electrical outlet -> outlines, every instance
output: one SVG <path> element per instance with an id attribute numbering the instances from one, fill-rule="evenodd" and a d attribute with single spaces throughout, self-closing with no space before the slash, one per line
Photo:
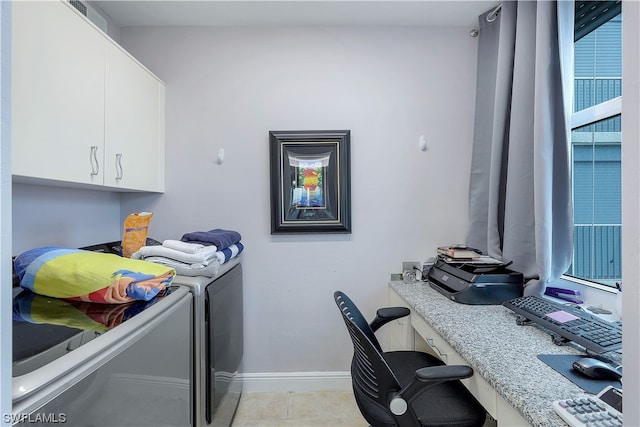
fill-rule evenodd
<path id="1" fill-rule="evenodd" d="M 421 263 L 416 261 L 417 262 L 413 262 L 409 261 L 410 262 L 403 261 L 402 264 L 402 271 L 409 271 L 414 270 L 414 267 L 421 270 Z"/>
<path id="2" fill-rule="evenodd" d="M 417 280 L 421 280 L 421 273 L 422 271 L 420 262 L 402 262 L 402 272 L 403 280 L 408 283 L 413 282 Z"/>

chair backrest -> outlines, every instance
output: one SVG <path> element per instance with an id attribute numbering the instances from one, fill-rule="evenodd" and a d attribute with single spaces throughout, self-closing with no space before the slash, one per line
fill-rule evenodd
<path id="1" fill-rule="evenodd" d="M 373 342 L 363 330 L 363 323 L 372 334 L 371 329 L 359 310 L 349 297 L 337 290 L 334 294 L 334 298 L 349 332 L 354 348 L 351 370 L 354 393 L 359 405 L 366 404 L 370 406 L 371 400 L 381 406 L 377 411 L 383 419 L 392 420 L 389 412 L 388 399 L 389 394 L 400 390 L 399 382 L 382 356 L 377 339 Z M 362 402 L 361 398 L 366 398 L 369 402 Z"/>
<path id="2" fill-rule="evenodd" d="M 334 295 L 334 298 L 336 298 L 336 294 L 340 294 L 340 296 L 344 302 L 344 306 L 349 308 L 349 319 L 355 323 L 358 328 L 362 331 L 376 348 L 380 352 L 382 353 L 382 349 L 380 344 L 375 335 L 375 334 L 370 325 L 362 314 L 357 307 L 348 296 L 338 290 Z M 336 299 L 336 303 L 338 303 L 337 299 Z"/>

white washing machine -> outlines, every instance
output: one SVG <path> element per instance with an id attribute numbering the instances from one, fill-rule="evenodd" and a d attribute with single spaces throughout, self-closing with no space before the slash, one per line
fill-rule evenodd
<path id="1" fill-rule="evenodd" d="M 186 287 L 170 286 L 165 293 L 148 302 L 142 301 L 115 305 L 66 301 L 34 294 L 14 287 L 13 308 L 13 370 L 12 414 L 2 420 L 8 424 L 90 426 L 95 427 L 158 426 L 187 427 L 192 425 L 191 351 L 192 295 Z"/>
<path id="2" fill-rule="evenodd" d="M 240 257 L 236 257 L 221 266 L 217 275 L 213 278 L 203 277 L 176 276 L 173 283 L 189 288 L 193 296 L 193 310 L 192 327 L 193 355 L 192 372 L 194 396 L 194 407 L 193 418 L 195 427 L 227 427 L 231 426 L 242 392 L 242 384 L 238 375 L 241 371 L 243 352 L 243 284 Z"/>

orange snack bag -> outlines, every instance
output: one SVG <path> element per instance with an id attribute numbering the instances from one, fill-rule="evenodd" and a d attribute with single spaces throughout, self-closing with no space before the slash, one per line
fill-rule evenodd
<path id="1" fill-rule="evenodd" d="M 122 243 L 122 257 L 130 258 L 132 254 L 138 251 L 141 247 L 145 246 L 148 233 L 148 227 L 153 214 L 150 212 L 143 212 L 139 213 L 133 213 L 127 216 L 124 223 L 124 227 Z"/>

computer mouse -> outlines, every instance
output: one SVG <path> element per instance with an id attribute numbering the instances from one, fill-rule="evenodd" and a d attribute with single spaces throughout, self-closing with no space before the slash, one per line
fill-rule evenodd
<path id="1" fill-rule="evenodd" d="M 611 365 L 601 360 L 590 357 L 583 357 L 573 362 L 572 366 L 574 371 L 588 378 L 602 380 L 619 380 L 623 375 Z"/>

